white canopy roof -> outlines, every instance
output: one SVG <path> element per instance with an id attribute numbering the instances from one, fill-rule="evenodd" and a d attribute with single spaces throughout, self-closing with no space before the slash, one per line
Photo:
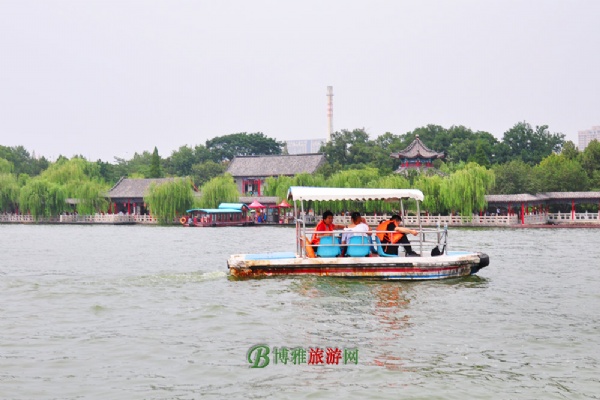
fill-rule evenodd
<path id="1" fill-rule="evenodd" d="M 360 201 L 371 200 L 397 200 L 410 198 L 420 201 L 424 199 L 423 193 L 417 189 L 394 189 L 372 188 L 341 188 L 319 187 L 312 187 L 292 186 L 288 191 L 288 199 L 296 201 L 297 200 L 327 201 L 338 200 L 356 200 Z"/>

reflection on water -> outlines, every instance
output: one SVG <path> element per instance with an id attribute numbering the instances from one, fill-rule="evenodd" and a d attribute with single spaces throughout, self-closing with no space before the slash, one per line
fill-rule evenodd
<path id="1" fill-rule="evenodd" d="M 387 282 L 319 277 L 298 277 L 238 281 L 226 279 L 226 259 L 231 252 L 288 251 L 294 242 L 294 229 L 275 227 L 209 229 L 187 229 L 146 227 L 0 226 L 0 377 L 1 397 L 18 399 L 73 398 L 339 398 L 359 399 L 370 398 L 597 398 L 600 388 L 598 373 L 600 366 L 600 270 L 589 250 L 598 237 L 595 230 L 452 230 L 451 250 L 478 250 L 490 254 L 491 264 L 477 275 L 461 279 L 432 282 Z M 247 349 L 261 342 L 271 347 L 331 347 L 359 349 L 358 365 L 274 365 L 258 370 L 247 367 Z"/>

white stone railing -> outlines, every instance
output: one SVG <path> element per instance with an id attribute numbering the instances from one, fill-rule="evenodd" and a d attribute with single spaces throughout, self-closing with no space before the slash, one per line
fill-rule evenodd
<path id="1" fill-rule="evenodd" d="M 77 224 L 157 224 L 157 220 L 149 215 L 129 214 L 131 215 L 107 214 L 83 215 L 63 215 L 56 217 L 43 217 L 36 219 L 27 214 L 0 214 L 0 223 L 54 223 Z M 451 226 L 508 226 L 521 224 L 520 215 L 500 216 L 480 216 L 476 215 L 470 218 L 459 216 L 439 216 L 421 216 L 421 222 L 423 226 L 442 226 L 446 225 Z M 600 224 L 600 213 L 587 213 L 574 213 L 574 219 L 571 213 L 530 214 L 524 216 L 524 224 L 529 225 L 552 223 L 583 223 Z M 369 226 L 376 226 L 383 220 L 389 219 L 392 215 L 364 215 Z M 348 225 L 351 221 L 350 216 L 334 216 L 334 224 Z M 412 226 L 417 225 L 417 216 L 405 216 L 405 225 Z M 321 220 L 320 216 L 310 216 L 305 217 L 308 224 L 314 224 Z M 174 219 L 173 224 L 179 224 L 178 219 Z"/>
<path id="2" fill-rule="evenodd" d="M 90 224 L 157 224 L 157 220 L 149 215 L 128 214 L 130 215 L 108 214 L 82 215 L 62 215 L 55 217 L 43 217 L 36 219 L 32 216 L 28 214 L 0 214 L 0 223 L 7 223 L 11 222 L 18 223 L 41 223 Z M 174 220 L 173 223 L 179 223 L 179 220 Z"/>
<path id="3" fill-rule="evenodd" d="M 575 213 L 574 216 L 570 213 L 562 213 L 552 213 L 548 214 L 548 220 L 551 222 L 555 222 L 559 223 L 562 222 L 566 223 L 573 222 L 581 222 L 600 223 L 600 213 L 587 213 L 589 212 L 581 213 Z"/>

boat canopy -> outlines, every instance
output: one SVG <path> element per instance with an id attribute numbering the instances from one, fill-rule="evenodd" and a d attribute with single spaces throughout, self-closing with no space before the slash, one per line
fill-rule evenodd
<path id="1" fill-rule="evenodd" d="M 248 206 L 246 204 L 242 203 L 222 203 L 217 207 L 220 209 L 230 209 L 243 210 L 245 207 L 247 210 Z"/>
<path id="2" fill-rule="evenodd" d="M 424 197 L 423 193 L 417 189 L 396 189 L 374 188 L 342 188 L 320 187 L 313 187 L 293 186 L 289 188 L 287 198 L 296 201 L 307 201 L 305 200 L 318 201 L 349 200 L 365 201 L 368 200 L 390 200 L 411 199 L 423 201 Z"/>
<path id="3" fill-rule="evenodd" d="M 211 214 L 225 214 L 229 213 L 234 214 L 238 214 L 242 213 L 242 211 L 238 209 L 228 209 L 224 208 L 212 209 L 203 209 L 196 208 L 192 209 L 186 210 L 187 213 L 197 212 Z"/>

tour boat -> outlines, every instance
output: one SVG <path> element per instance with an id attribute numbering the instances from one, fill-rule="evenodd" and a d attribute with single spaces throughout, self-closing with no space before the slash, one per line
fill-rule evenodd
<path id="1" fill-rule="evenodd" d="M 474 274 L 489 264 L 489 255 L 479 252 L 448 250 L 447 235 L 447 227 L 423 228 L 420 219 L 420 204 L 424 198 L 423 192 L 416 189 L 338 188 L 308 187 L 295 186 L 288 190 L 288 200 L 293 201 L 295 215 L 299 216 L 296 221 L 296 248 L 294 252 L 284 252 L 253 254 L 235 254 L 230 256 L 227 262 L 230 276 L 238 278 L 248 278 L 307 275 L 395 280 L 433 280 L 463 277 Z M 319 245 L 315 247 L 310 243 L 309 236 L 315 233 L 314 228 L 307 227 L 305 203 L 309 201 L 336 201 L 336 200 L 359 201 L 382 200 L 386 202 L 398 202 L 399 215 L 404 215 L 404 201 L 412 201 L 416 203 L 417 228 L 418 236 L 410 236 L 411 246 L 421 255 L 417 257 L 403 257 L 403 247 L 398 245 L 399 255 L 391 255 L 384 253 L 376 230 L 372 227 L 371 234 L 353 236 L 347 243 L 343 257 L 339 238 L 344 231 L 320 232 L 321 237 Z"/>
<path id="2" fill-rule="evenodd" d="M 196 208 L 187 210 L 188 216 L 181 217 L 180 221 L 183 226 L 208 227 L 237 226 L 242 226 L 250 224 L 251 222 L 247 215 L 249 207 L 242 203 L 222 203 L 215 209 L 204 209 Z"/>

